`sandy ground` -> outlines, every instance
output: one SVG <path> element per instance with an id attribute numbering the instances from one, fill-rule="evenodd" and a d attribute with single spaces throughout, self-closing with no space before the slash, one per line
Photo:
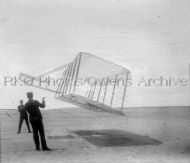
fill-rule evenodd
<path id="1" fill-rule="evenodd" d="M 68 108 L 52 110 L 42 110 L 48 146 L 54 150 L 45 152 L 41 151 L 35 151 L 35 149 L 32 138 L 32 134 L 27 133 L 25 122 L 23 125 L 21 134 L 16 134 L 18 123 L 18 114 L 16 110 L 1 110 L 1 162 L 4 163 L 55 163 L 113 163 L 132 163 L 136 162 L 157 163 L 190 163 L 190 107 L 162 107 L 160 108 L 129 108 L 125 110 L 125 116 L 120 116 L 89 111 L 81 108 Z"/>

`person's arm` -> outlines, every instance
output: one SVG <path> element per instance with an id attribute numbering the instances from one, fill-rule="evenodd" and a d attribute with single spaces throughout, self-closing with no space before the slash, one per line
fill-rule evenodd
<path id="1" fill-rule="evenodd" d="M 37 103 L 38 101 L 38 106 L 42 108 L 45 108 L 45 97 L 44 99 L 43 97 L 42 102 L 41 104 L 38 100 Z"/>
<path id="2" fill-rule="evenodd" d="M 24 110 L 28 113 L 29 113 L 27 107 L 28 109 L 27 105 L 28 107 L 27 103 L 25 103 L 24 108 Z"/>
<path id="3" fill-rule="evenodd" d="M 19 113 L 20 112 L 25 109 L 24 105 L 19 105 L 18 108 Z"/>
<path id="4" fill-rule="evenodd" d="M 18 111 L 21 112 L 21 109 L 19 105 L 18 107 Z"/>

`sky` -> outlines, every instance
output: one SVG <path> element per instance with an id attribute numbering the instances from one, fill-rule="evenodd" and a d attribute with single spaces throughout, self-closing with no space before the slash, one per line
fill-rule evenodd
<path id="1" fill-rule="evenodd" d="M 4 80 L 6 76 L 18 76 L 19 72 L 24 72 L 33 75 L 42 73 L 49 69 L 61 66 L 72 61 L 79 52 L 84 52 L 91 53 L 127 68 L 131 71 L 134 82 L 137 83 L 143 79 L 156 78 L 163 76 L 166 78 L 171 77 L 176 79 L 184 79 L 189 80 L 190 48 L 190 0 L 89 0 L 56 0 L 52 1 L 48 0 L 0 0 L 0 94 L 1 98 L 0 103 L 0 108 L 15 108 L 20 98 L 26 100 L 25 93 L 30 90 L 34 91 L 36 98 L 47 97 L 47 103 L 49 108 L 53 108 L 67 106 L 68 104 L 55 100 L 53 94 L 30 87 L 10 86 L 4 86 Z M 190 101 L 189 94 L 189 82 L 185 86 L 180 84 L 170 87 L 147 87 L 136 84 L 128 89 L 127 96 L 128 100 L 126 106 L 149 106 L 172 105 L 189 105 Z"/>

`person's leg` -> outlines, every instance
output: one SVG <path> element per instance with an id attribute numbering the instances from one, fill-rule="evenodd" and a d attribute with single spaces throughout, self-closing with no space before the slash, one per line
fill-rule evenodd
<path id="1" fill-rule="evenodd" d="M 23 123 L 23 119 L 20 115 L 19 123 L 18 132 L 17 131 L 18 135 L 21 131 L 22 123 Z"/>
<path id="2" fill-rule="evenodd" d="M 39 122 L 39 130 L 41 141 L 42 149 L 45 150 L 49 150 L 49 148 L 47 146 L 45 137 L 44 128 L 42 120 L 40 121 Z"/>
<path id="3" fill-rule="evenodd" d="M 29 123 L 28 116 L 27 117 L 26 115 L 25 120 L 28 130 L 28 132 L 31 133 L 31 131 Z"/>
<path id="4" fill-rule="evenodd" d="M 36 150 L 40 150 L 39 138 L 38 131 L 38 122 L 37 124 L 34 120 L 34 122 L 31 122 L 31 124 L 33 131 L 33 138 L 36 148 Z"/>

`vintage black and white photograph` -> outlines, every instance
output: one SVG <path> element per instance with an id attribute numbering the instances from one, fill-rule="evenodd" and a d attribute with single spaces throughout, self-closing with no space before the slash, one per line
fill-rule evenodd
<path id="1" fill-rule="evenodd" d="M 190 163 L 190 0 L 185 0 L 0 0 L 0 163 L 7 163 Z"/>

